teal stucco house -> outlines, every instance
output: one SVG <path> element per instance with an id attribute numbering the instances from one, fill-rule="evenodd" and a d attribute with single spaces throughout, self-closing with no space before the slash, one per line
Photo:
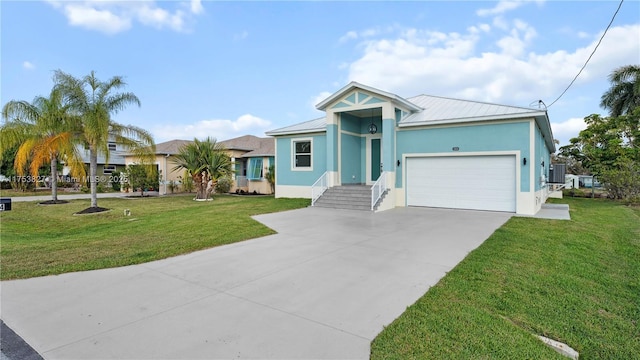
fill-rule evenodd
<path id="1" fill-rule="evenodd" d="M 266 132 L 276 141 L 276 197 L 311 197 L 314 204 L 333 189 L 359 185 L 371 194 L 371 209 L 382 210 L 406 206 L 418 206 L 512 212 L 525 215 L 534 215 L 549 196 L 546 182 L 549 174 L 550 156 L 556 150 L 546 110 L 518 107 L 424 95 L 406 98 L 355 82 L 351 82 L 315 106 L 326 113 L 324 117 Z"/>

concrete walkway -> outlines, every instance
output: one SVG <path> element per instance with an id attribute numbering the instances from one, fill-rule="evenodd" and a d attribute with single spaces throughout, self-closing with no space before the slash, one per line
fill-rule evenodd
<path id="1" fill-rule="evenodd" d="M 2 320 L 46 359 L 227 359 L 231 358 L 292 359 L 368 359 L 371 340 L 492 233 L 512 216 L 505 213 L 419 208 L 400 208 L 379 213 L 315 208 L 308 208 L 254 217 L 279 232 L 274 235 L 141 265 L 5 282 L 1 283 Z"/>

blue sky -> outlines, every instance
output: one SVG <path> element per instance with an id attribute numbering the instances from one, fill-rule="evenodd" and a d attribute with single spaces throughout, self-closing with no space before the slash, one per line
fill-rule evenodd
<path id="1" fill-rule="evenodd" d="M 120 74 L 143 103 L 140 108 L 130 107 L 115 116 L 116 121 L 146 128 L 154 134 L 156 142 L 210 136 L 222 140 L 247 134 L 263 136 L 266 131 L 323 116 L 314 105 L 352 80 L 406 97 L 427 94 L 526 107 L 542 99 L 548 106 L 559 96 L 587 59 L 618 6 L 619 1 L 511 1 L 315 2 L 124 1 L 1 1 L 1 105 L 10 100 L 31 100 L 37 95 L 49 95 L 53 70 L 60 69 L 80 78 L 94 69 L 102 80 Z M 564 145 L 584 127 L 582 118 L 593 113 L 606 113 L 598 106 L 600 97 L 608 87 L 607 75 L 618 66 L 640 63 L 640 1 L 626 0 L 600 47 L 578 80 L 548 111 L 555 136 Z"/>

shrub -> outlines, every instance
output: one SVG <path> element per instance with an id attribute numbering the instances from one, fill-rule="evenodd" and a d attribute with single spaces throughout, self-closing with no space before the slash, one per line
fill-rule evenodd
<path id="1" fill-rule="evenodd" d="M 176 181 L 172 180 L 168 182 L 168 186 L 171 193 L 173 193 L 178 189 L 178 185 Z"/>
<path id="2" fill-rule="evenodd" d="M 221 177 L 223 178 L 219 178 L 215 187 L 215 191 L 218 193 L 227 193 L 230 191 L 232 184 L 232 180 L 228 177 Z"/>
<path id="3" fill-rule="evenodd" d="M 631 201 L 640 197 L 640 164 L 626 158 L 621 158 L 616 163 L 614 168 L 602 172 L 600 179 L 604 184 L 604 186 L 611 198 Z"/>
<path id="4" fill-rule="evenodd" d="M 117 192 L 119 192 L 121 189 L 121 185 L 119 181 L 115 181 L 111 182 L 112 189 Z M 122 175 L 121 174 L 120 172 L 113 172 L 112 175 L 112 179 L 120 179 Z"/>

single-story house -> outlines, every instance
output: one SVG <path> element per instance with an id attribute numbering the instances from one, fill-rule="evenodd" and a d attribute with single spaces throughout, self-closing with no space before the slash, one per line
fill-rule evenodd
<path id="1" fill-rule="evenodd" d="M 425 95 L 406 98 L 355 82 L 351 82 L 318 104 L 316 108 L 326 113 L 324 117 L 270 131 L 266 134 L 276 138 L 276 197 L 299 197 L 321 199 L 325 191 L 356 184 L 371 186 L 372 208 L 384 210 L 396 207 L 415 206 L 500 211 L 531 215 L 536 213 L 548 197 L 547 182 L 551 154 L 556 150 L 547 110 L 511 106 Z"/>
<path id="2" fill-rule="evenodd" d="M 181 147 L 192 142 L 188 140 L 180 140 L 176 139 L 161 143 L 156 144 L 156 149 L 153 161 L 157 168 L 160 177 L 158 193 L 164 195 L 171 193 L 170 186 L 170 182 L 177 184 L 181 183 L 181 177 L 185 175 L 183 171 L 172 171 L 176 165 L 174 156 L 178 153 Z M 134 153 L 126 153 L 124 156 L 126 165 L 140 164 L 140 160 Z"/>
<path id="3" fill-rule="evenodd" d="M 271 165 L 275 164 L 275 140 L 272 138 L 263 138 L 249 135 L 239 137 L 219 142 L 227 149 L 233 165 L 234 173 L 232 176 L 234 183 L 231 191 L 241 190 L 247 192 L 256 192 L 262 194 L 272 194 L 271 186 L 265 177 Z"/>
<path id="4" fill-rule="evenodd" d="M 263 194 L 272 194 L 271 188 L 265 176 L 270 165 L 274 163 L 274 138 L 262 138 L 250 135 L 240 137 L 217 142 L 225 147 L 232 162 L 232 167 L 235 171 L 232 176 L 233 184 L 231 191 L 240 190 L 247 192 L 255 192 Z M 159 193 L 162 195 L 170 193 L 169 183 L 173 180 L 179 187 L 185 171 L 173 170 L 176 166 L 175 155 L 179 153 L 181 147 L 193 141 L 187 140 L 171 140 L 156 145 L 156 149 L 154 162 L 158 168 L 161 179 Z M 124 163 L 127 165 L 140 163 L 138 157 L 130 153 L 124 153 Z"/>

